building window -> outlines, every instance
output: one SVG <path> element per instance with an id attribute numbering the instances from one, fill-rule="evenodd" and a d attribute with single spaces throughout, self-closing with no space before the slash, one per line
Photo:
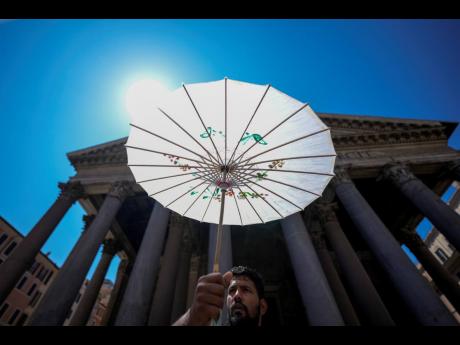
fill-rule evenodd
<path id="1" fill-rule="evenodd" d="M 50 279 L 54 272 L 52 271 L 50 271 L 48 275 L 44 281 L 45 286 L 46 285 Z"/>
<path id="2" fill-rule="evenodd" d="M 37 286 L 38 285 L 34 283 L 29 290 L 27 294 L 28 296 L 32 295 L 32 294 L 35 290 Z"/>
<path id="3" fill-rule="evenodd" d="M 438 248 L 435 252 L 438 257 L 442 262 L 443 263 L 445 263 L 448 259 L 448 258 L 445 252 L 440 248 Z"/>
<path id="4" fill-rule="evenodd" d="M 8 247 L 7 247 L 3 253 L 4 255 L 8 256 L 13 250 L 17 245 L 17 242 L 16 241 L 12 241 Z"/>
<path id="5" fill-rule="evenodd" d="M 9 325 L 13 325 L 17 317 L 20 313 L 21 311 L 18 309 L 17 308 L 10 318 L 8 322 Z"/>
<path id="6" fill-rule="evenodd" d="M 5 233 L 3 233 L 0 237 L 0 245 L 2 245 L 8 237 L 9 236 Z"/>
<path id="7" fill-rule="evenodd" d="M 39 264 L 35 259 L 34 261 L 30 267 L 29 267 L 28 271 L 32 274 L 34 273 L 37 268 Z"/>
<path id="8" fill-rule="evenodd" d="M 40 281 L 44 281 L 43 280 L 47 274 L 49 270 L 48 269 L 44 269 L 41 274 L 40 273 L 37 277 Z"/>
<path id="9" fill-rule="evenodd" d="M 41 267 L 37 274 L 36 275 L 37 278 L 40 276 L 44 269 L 44 266 L 41 266 Z"/>
<path id="10" fill-rule="evenodd" d="M 67 314 L 66 319 L 66 320 L 70 318 L 72 314 L 73 310 L 74 309 L 70 308 Z"/>
<path id="11" fill-rule="evenodd" d="M 26 313 L 22 313 L 21 317 L 19 318 L 17 324 L 16 322 L 16 326 L 23 326 L 25 322 L 27 319 L 28 315 Z"/>
<path id="12" fill-rule="evenodd" d="M 9 307 L 9 304 L 8 303 L 4 303 L 0 309 L 0 319 L 3 316 Z"/>
<path id="13" fill-rule="evenodd" d="M 41 293 L 38 291 L 37 291 L 34 296 L 29 303 L 29 304 L 31 307 L 35 307 L 35 305 L 36 305 L 38 301 L 41 296 Z"/>
<path id="14" fill-rule="evenodd" d="M 20 290 L 24 285 L 27 280 L 27 278 L 28 277 L 24 276 L 22 278 L 16 287 L 16 288 Z"/>

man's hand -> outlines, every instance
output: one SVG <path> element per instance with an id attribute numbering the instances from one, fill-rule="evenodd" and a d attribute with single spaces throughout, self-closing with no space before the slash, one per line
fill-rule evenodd
<path id="1" fill-rule="evenodd" d="M 210 319 L 218 319 L 220 311 L 223 308 L 226 288 L 228 287 L 232 278 L 232 273 L 229 271 L 223 275 L 220 273 L 212 273 L 200 277 L 198 281 L 193 302 L 190 309 L 187 313 L 187 320 L 185 324 L 194 326 L 209 325 Z"/>

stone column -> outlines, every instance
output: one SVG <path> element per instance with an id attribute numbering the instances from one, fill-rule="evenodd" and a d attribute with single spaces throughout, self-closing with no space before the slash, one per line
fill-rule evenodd
<path id="1" fill-rule="evenodd" d="M 155 202 L 155 204 L 147 225 L 126 289 L 116 318 L 115 325 L 124 326 L 145 326 L 147 322 L 155 283 L 160 265 L 160 259 L 170 215 L 170 211 L 162 206 L 159 202 Z"/>
<path id="2" fill-rule="evenodd" d="M 52 284 L 49 288 L 34 312 L 30 317 L 29 325 L 62 325 L 68 312 L 72 305 L 75 298 L 96 255 L 99 247 L 106 235 L 116 215 L 124 200 L 131 192 L 130 184 L 127 182 L 116 182 L 106 197 L 95 219 L 90 226 L 82 235 L 71 253 L 58 273 Z"/>
<path id="3" fill-rule="evenodd" d="M 360 261 L 344 233 L 336 217 L 334 210 L 337 206 L 336 204 L 320 204 L 317 208 L 319 216 L 327 238 L 336 255 L 338 265 L 344 276 L 346 283 L 349 288 L 352 298 L 365 319 L 367 324 L 378 326 L 391 326 L 395 325 L 389 313 Z"/>
<path id="4" fill-rule="evenodd" d="M 130 273 L 131 273 L 133 265 L 129 259 L 123 259 L 120 263 L 117 272 L 116 282 L 110 298 L 109 303 L 105 312 L 101 325 L 106 326 L 113 326 L 115 322 L 118 312 L 120 308 L 121 302 L 127 287 Z"/>
<path id="5" fill-rule="evenodd" d="M 114 256 L 119 249 L 114 240 L 105 240 L 103 244 L 103 250 L 101 258 L 88 286 L 68 326 L 85 326 L 90 316 L 107 272 L 107 271 Z"/>
<path id="6" fill-rule="evenodd" d="M 282 231 L 285 239 L 291 262 L 296 278 L 299 291 L 301 295 L 309 322 L 311 326 L 343 326 L 344 322 L 323 271 L 317 255 L 313 247 L 311 240 L 300 215 L 297 213 L 281 220 Z"/>
<path id="7" fill-rule="evenodd" d="M 424 242 L 415 231 L 412 231 L 404 227 L 400 232 L 402 240 L 417 258 L 419 260 L 423 267 L 433 279 L 437 287 L 442 291 L 452 304 L 456 310 L 460 310 L 460 287 L 457 279 L 446 270 L 436 259 L 427 247 Z"/>
<path id="8" fill-rule="evenodd" d="M 150 312 L 148 323 L 151 326 L 159 326 L 170 325 L 172 304 L 174 295 L 175 286 L 174 286 L 176 279 L 180 254 L 180 245 L 184 228 L 185 219 L 176 214 L 171 219 L 171 223 L 169 228 L 169 232 L 159 274 L 157 286 L 155 290 Z"/>
<path id="9" fill-rule="evenodd" d="M 333 260 L 330 255 L 325 242 L 324 235 L 319 229 L 315 229 L 311 234 L 312 240 L 323 269 L 328 281 L 344 321 L 346 326 L 359 326 L 360 322 L 353 306 L 338 274 L 334 266 Z"/>
<path id="10" fill-rule="evenodd" d="M 83 188 L 79 182 L 69 182 L 67 183 L 59 183 L 58 185 L 61 190 L 60 194 L 54 203 L 42 217 L 25 238 L 19 243 L 17 247 L 0 267 L 0 306 L 20 278 L 33 262 L 40 250 L 73 203 L 84 196 Z"/>
<path id="11" fill-rule="evenodd" d="M 232 245 L 231 238 L 231 226 L 224 225 L 222 231 L 222 240 L 221 255 L 219 259 L 219 263 L 220 273 L 224 274 L 228 271 L 233 267 Z M 210 224 L 209 227 L 208 259 L 208 273 L 211 273 L 213 270 L 214 259 L 216 247 L 217 233 L 218 224 Z M 228 309 L 225 303 L 217 323 L 219 325 L 226 324 L 228 320 Z M 227 295 L 225 295 L 225 300 L 227 299 Z"/>
<path id="12" fill-rule="evenodd" d="M 189 285 L 189 279 L 191 262 L 192 248 L 191 239 L 188 232 L 184 236 L 181 246 L 179 262 L 179 268 L 177 274 L 175 286 L 174 296 L 172 310 L 171 315 L 170 324 L 173 324 L 178 318 L 184 314 L 186 310 L 188 285 Z"/>
<path id="13" fill-rule="evenodd" d="M 108 304 L 101 321 L 101 326 L 107 326 L 111 317 L 114 307 L 114 305 L 119 295 L 122 282 L 128 263 L 128 259 L 123 259 L 119 263 L 115 280 L 114 286 L 112 290 Z"/>
<path id="14" fill-rule="evenodd" d="M 433 289 L 429 286 L 427 281 L 420 275 L 415 266 L 409 259 L 393 236 L 359 192 L 345 171 L 336 169 L 335 186 L 336 194 L 359 232 L 372 251 L 378 261 L 409 308 L 422 325 L 457 325 L 456 321 L 450 314 Z"/>
<path id="15" fill-rule="evenodd" d="M 424 215 L 428 218 L 431 222 L 448 240 L 456 249 L 460 250 L 460 215 L 455 212 L 451 207 L 444 202 L 430 189 L 420 180 L 412 174 L 408 167 L 403 164 L 391 164 L 384 167 L 381 178 L 391 181 L 412 204 Z"/>

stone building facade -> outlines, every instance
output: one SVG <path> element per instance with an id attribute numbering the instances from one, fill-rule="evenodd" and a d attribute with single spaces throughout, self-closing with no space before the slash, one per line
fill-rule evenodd
<path id="1" fill-rule="evenodd" d="M 19 326 L 24 324 L 35 309 L 38 303 L 51 284 L 59 269 L 56 264 L 44 253 L 40 252 L 35 257 L 33 263 L 22 275 L 15 286 L 10 292 L 4 301 L 0 302 L 0 325 L 7 326 Z M 0 216 L 0 266 L 14 251 L 23 239 L 23 235 L 12 225 L 5 219 Z"/>
<path id="2" fill-rule="evenodd" d="M 448 147 L 448 140 L 458 123 L 332 114 L 321 113 L 320 118 L 330 127 L 338 156 L 335 169 L 336 176 L 320 198 L 303 211 L 281 220 L 259 225 L 225 227 L 220 267 L 223 271 L 234 265 L 247 265 L 255 268 L 264 276 L 269 310 L 263 320 L 266 325 L 459 325 L 441 299 L 437 291 L 427 282 L 401 249 L 402 244 L 407 245 L 430 275 L 436 285 L 456 309 L 460 309 L 458 280 L 439 263 L 414 230 L 426 216 L 456 249 L 460 244 L 460 216 L 439 198 L 454 181 L 460 181 L 460 152 Z M 216 227 L 179 216 L 157 204 L 136 184 L 128 167 L 125 147 L 127 137 L 69 153 L 68 157 L 77 173 L 64 184 L 59 184 L 62 192 L 49 210 L 30 232 L 23 246 L 17 248 L 18 256 L 7 265 L 0 266 L 0 276 L 8 278 L 0 283 L 0 299 L 11 289 L 71 205 L 78 201 L 91 220 L 27 325 L 62 325 L 100 246 L 104 246 L 104 253 L 88 287 L 89 293 L 74 324 L 81 325 L 87 322 L 111 260 L 115 254 L 121 258 L 116 280 L 101 325 L 169 325 L 189 307 L 198 277 L 210 271 Z"/>

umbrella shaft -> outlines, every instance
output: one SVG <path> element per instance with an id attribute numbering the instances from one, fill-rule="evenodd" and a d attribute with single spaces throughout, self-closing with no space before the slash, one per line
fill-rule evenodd
<path id="1" fill-rule="evenodd" d="M 214 260 L 213 268 L 213 272 L 219 272 L 219 261 L 221 252 L 222 242 L 222 234 L 223 222 L 224 210 L 225 198 L 226 190 L 222 188 L 222 196 L 220 214 L 219 220 L 219 224 L 217 230 L 217 235 Z M 225 179 L 225 173 L 224 171 L 224 181 Z"/>

